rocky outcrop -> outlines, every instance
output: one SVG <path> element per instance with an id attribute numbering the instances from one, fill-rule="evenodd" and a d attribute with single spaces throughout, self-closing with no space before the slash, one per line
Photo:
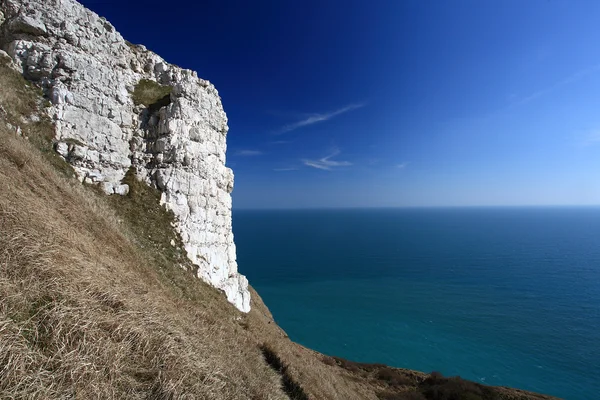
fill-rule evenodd
<path id="1" fill-rule="evenodd" d="M 171 65 L 142 46 L 132 45 L 125 41 L 110 23 L 73 0 L 0 0 L 0 48 L 10 56 L 26 78 L 38 84 L 52 103 L 50 110 L 56 125 L 56 151 L 72 164 L 80 181 L 100 185 L 107 194 L 118 195 L 127 194 L 129 187 L 121 182 L 131 168 L 140 179 L 162 191 L 161 202 L 176 215 L 176 224 L 189 258 L 198 266 L 198 276 L 225 292 L 229 301 L 245 313 L 251 308 L 247 279 L 237 272 L 236 253 L 231 224 L 231 192 L 233 188 L 233 173 L 225 164 L 227 120 L 218 92 L 209 82 L 199 78 L 195 72 Z M 144 104 L 134 102 L 132 95 L 142 81 L 171 88 L 168 95 Z"/>

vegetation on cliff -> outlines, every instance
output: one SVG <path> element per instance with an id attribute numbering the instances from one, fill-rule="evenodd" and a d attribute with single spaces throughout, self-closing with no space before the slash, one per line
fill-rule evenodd
<path id="1" fill-rule="evenodd" d="M 136 105 L 142 105 L 149 106 L 164 98 L 170 94 L 173 88 L 169 86 L 162 85 L 154 81 L 146 79 L 142 79 L 136 85 L 132 94 L 132 99 Z"/>

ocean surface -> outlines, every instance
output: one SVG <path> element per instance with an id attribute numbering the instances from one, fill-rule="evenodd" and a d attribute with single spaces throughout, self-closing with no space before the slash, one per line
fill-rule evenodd
<path id="1" fill-rule="evenodd" d="M 438 371 L 488 384 L 516 387 L 574 400 L 600 398 L 600 208 L 458 208 L 444 209 L 234 211 L 233 220 L 239 267 L 263 298 L 277 321 L 293 340 L 324 353 L 363 362 L 375 362 L 428 372 Z"/>

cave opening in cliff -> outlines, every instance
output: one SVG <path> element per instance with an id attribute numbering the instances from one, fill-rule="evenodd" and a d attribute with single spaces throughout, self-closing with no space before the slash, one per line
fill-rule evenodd
<path id="1" fill-rule="evenodd" d="M 148 106 L 148 110 L 150 115 L 156 113 L 154 112 L 158 112 L 161 108 L 171 104 L 171 98 L 170 94 L 167 94 L 153 103 Z"/>

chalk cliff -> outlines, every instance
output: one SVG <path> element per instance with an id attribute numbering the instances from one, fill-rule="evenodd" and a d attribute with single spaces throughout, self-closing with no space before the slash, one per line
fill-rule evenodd
<path id="1" fill-rule="evenodd" d="M 12 58 L 15 66 L 25 78 L 39 85 L 53 105 L 49 109 L 55 123 L 56 151 L 74 167 L 80 181 L 98 185 L 109 195 L 126 195 L 129 189 L 122 181 L 128 171 L 135 172 L 136 177 L 162 191 L 161 203 L 175 214 L 176 226 L 191 261 L 198 266 L 197 276 L 224 291 L 229 301 L 242 311 L 250 311 L 250 298 L 247 279 L 238 273 L 231 221 L 231 194 L 233 187 L 233 173 L 225 164 L 227 120 L 218 92 L 212 84 L 198 77 L 196 73 L 170 64 L 145 48 L 127 43 L 110 23 L 73 0 L 0 0 L 0 48 Z M 166 95 L 147 101 L 134 101 L 134 92 L 166 89 Z"/>

